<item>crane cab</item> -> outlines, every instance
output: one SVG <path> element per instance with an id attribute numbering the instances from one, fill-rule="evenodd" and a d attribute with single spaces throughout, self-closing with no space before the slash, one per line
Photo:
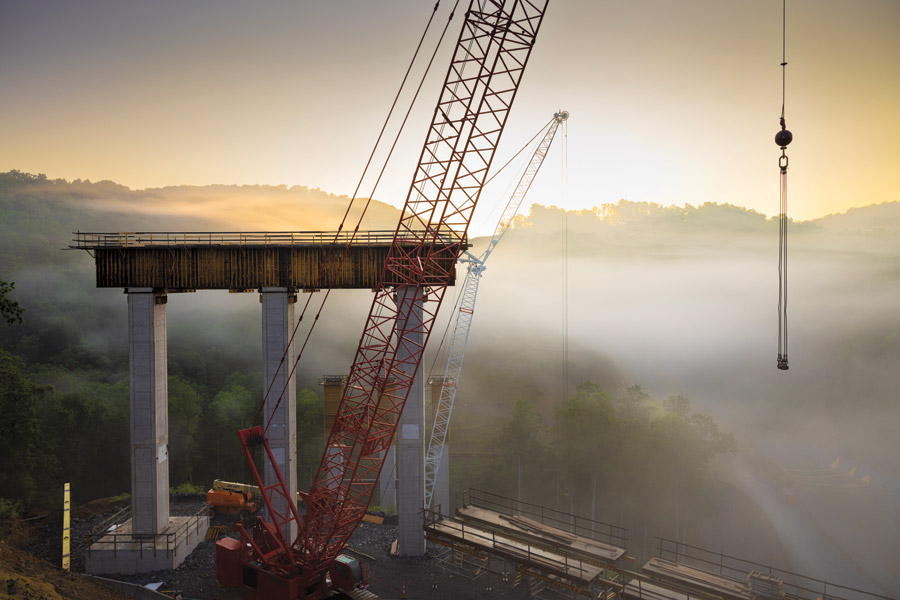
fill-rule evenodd
<path id="1" fill-rule="evenodd" d="M 345 554 L 342 554 L 336 557 L 329 570 L 331 580 L 333 589 L 349 592 L 356 589 L 365 588 L 368 584 L 368 575 L 365 569 L 357 559 Z"/>

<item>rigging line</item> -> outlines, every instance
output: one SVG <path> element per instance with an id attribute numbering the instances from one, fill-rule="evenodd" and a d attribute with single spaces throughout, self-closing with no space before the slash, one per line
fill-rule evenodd
<path id="1" fill-rule="evenodd" d="M 567 122 L 563 122 L 563 146 L 561 155 L 562 165 L 562 202 L 563 206 L 562 259 L 562 339 L 563 347 L 562 351 L 563 369 L 563 394 L 562 401 L 566 402 L 568 394 L 568 382 L 569 378 L 568 371 L 568 257 L 568 214 L 566 210 L 567 190 Z"/>
<path id="2" fill-rule="evenodd" d="M 527 142 L 496 172 L 488 178 L 482 187 L 486 186 L 505 169 L 526 149 L 543 133 L 546 131 L 554 119 L 551 119 Z M 492 218 L 496 211 L 503 206 L 502 202 L 498 202 L 491 210 L 489 214 L 478 225 L 478 229 L 484 226 L 489 222 L 493 222 Z M 508 185 L 507 190 L 515 186 L 515 179 Z M 524 163 L 523 170 L 528 168 L 528 163 Z M 504 193 L 501 198 L 506 197 L 508 193 Z"/>
<path id="3" fill-rule="evenodd" d="M 440 4 L 439 0 L 435 5 L 416 48 L 374 145 L 363 170 L 338 229 L 334 239 L 329 247 L 323 260 L 317 278 L 317 287 L 322 278 L 326 266 L 337 243 L 339 235 L 343 229 L 367 172 L 369 168 L 407 80 Z M 297 321 L 274 374 L 254 419 L 253 423 L 257 422 L 270 394 L 276 378 L 287 357 L 288 349 L 292 347 L 293 342 L 302 321 L 312 300 L 312 292 L 306 302 Z M 358 225 L 348 240 L 347 245 L 341 258 L 341 264 L 358 230 Z M 287 388 L 287 383 L 282 392 Z M 322 299 L 323 305 L 326 299 Z"/>
<path id="4" fill-rule="evenodd" d="M 433 362 L 429 370 L 429 376 L 433 376 L 435 367 L 440 356 L 451 324 L 454 322 L 459 310 L 462 295 L 465 285 L 460 285 L 455 299 L 453 305 L 453 307 L 449 314 L 450 314 L 438 348 L 435 354 Z"/>
<path id="5" fill-rule="evenodd" d="M 779 336 L 778 345 L 779 365 L 787 366 L 788 351 L 787 346 L 788 339 L 787 330 L 787 246 L 787 185 L 786 168 L 780 172 L 780 180 L 779 259 L 779 323 L 778 332 Z"/>
<path id="6" fill-rule="evenodd" d="M 429 70 L 443 39 L 445 34 L 459 4 L 460 0 L 456 0 L 447 23 L 442 33 L 428 66 Z M 398 313 L 397 318 L 401 318 L 404 320 L 408 320 L 413 309 L 413 303 L 410 303 L 402 313 Z M 449 123 L 449 117 L 445 114 L 444 114 L 446 121 L 441 124 L 438 132 L 442 135 L 445 128 Z M 461 301 L 461 296 L 464 285 L 459 291 L 455 303 L 458 305 Z M 379 306 L 375 309 L 377 315 L 380 316 L 384 310 L 384 306 Z M 425 170 L 426 175 L 430 174 L 434 164 L 429 164 Z M 459 87 L 461 82 L 457 81 L 453 88 L 453 94 L 455 95 L 456 91 Z M 443 345 L 449 325 L 449 320 L 441 342 L 441 346 Z M 467 47 L 467 52 L 470 51 L 472 46 L 475 42 L 474 40 L 470 40 Z M 416 97 L 424 83 L 424 78 L 422 79 L 416 92 Z M 411 105 L 403 122 L 405 124 L 413 107 Z M 416 188 L 417 200 L 422 198 L 422 192 Z M 463 64 L 460 71 L 460 76 L 462 75 L 468 65 Z M 399 233 L 402 226 L 402 221 L 397 225 L 396 233 Z M 479 7 L 482 11 L 484 9 L 485 2 L 482 2 Z M 370 199 L 374 194 L 374 187 L 371 195 L 370 193 Z M 381 173 L 378 177 L 380 182 Z M 451 182 L 451 188 L 454 186 Z M 434 363 L 431 368 L 434 369 Z M 440 346 L 438 351 L 440 353 Z M 451 59 L 451 65 L 453 60 Z M 391 151 L 393 153 L 393 147 Z"/>
<path id="7" fill-rule="evenodd" d="M 783 4 L 782 77 L 782 110 L 780 120 L 781 130 L 776 133 L 775 141 L 782 151 L 779 161 L 779 178 L 780 182 L 779 197 L 779 241 L 778 274 L 779 279 L 778 292 L 778 339 L 777 366 L 779 370 L 789 370 L 787 343 L 788 339 L 787 324 L 787 240 L 788 228 L 787 205 L 787 173 L 789 160 L 785 150 L 792 140 L 792 133 L 786 129 L 785 114 L 786 80 L 786 0 L 783 0 Z"/>
<path id="8" fill-rule="evenodd" d="M 396 148 L 401 135 L 432 66 L 436 55 L 439 50 L 459 3 L 457 0 L 451 12 L 424 72 L 421 78 L 402 122 L 395 136 L 389 152 L 383 163 L 377 179 L 363 206 L 352 235 L 346 246 L 337 266 L 337 270 L 339 270 L 349 250 L 350 245 L 355 237 L 371 203 L 378 185 L 385 171 L 387 164 Z M 292 379 L 317 323 L 332 290 L 331 286 L 327 286 L 321 302 L 299 351 L 293 363 L 275 407 L 277 409 Z M 311 300 L 309 297 L 301 315 L 301 321 Z M 275 413 L 274 408 L 265 428 L 267 430 Z M 324 266 L 327 262 L 327 258 L 323 263 L 321 274 L 324 270 Z M 344 218 L 349 214 L 349 206 Z M 296 330 L 300 326 L 298 321 Z M 395 234 L 399 229 L 399 224 Z"/>
<path id="9" fill-rule="evenodd" d="M 566 339 L 565 357 L 566 361 L 566 391 L 568 395 L 569 371 L 569 343 L 568 336 L 569 314 L 569 248 L 568 213 L 566 213 L 566 319 L 565 323 Z M 563 175 L 563 195 L 566 206 L 568 202 L 568 143 L 567 139 L 568 131 L 568 119 L 563 124 L 563 157 L 564 162 Z"/>
<path id="10" fill-rule="evenodd" d="M 440 0 L 435 5 L 400 85 L 361 175 L 338 229 L 334 239 L 329 247 L 323 260 L 317 278 L 317 287 L 322 278 L 326 266 L 336 245 L 340 234 L 343 229 L 367 172 L 369 168 L 410 73 L 440 4 Z M 310 293 L 294 328 L 274 374 L 271 380 L 253 421 L 255 424 L 259 419 L 260 415 L 270 394 L 276 378 L 287 357 L 287 353 L 293 342 L 302 321 L 312 300 L 312 293 Z M 339 264 L 342 263 L 358 231 L 359 222 L 363 220 L 361 216 L 356 228 L 349 239 Z M 289 376 L 282 392 L 287 389 L 291 376 Z M 281 397 L 275 407 L 280 404 Z M 327 298 L 323 298 L 323 305 Z M 265 430 L 269 429 L 267 423 Z"/>
<path id="11" fill-rule="evenodd" d="M 323 276 L 327 265 L 350 213 L 388 123 L 392 115 L 439 6 L 439 0 L 434 7 L 405 74 L 380 132 L 340 224 L 337 232 L 322 261 L 317 278 L 317 287 Z M 266 431 L 288 387 L 307 344 L 331 291 L 330 284 L 320 304 L 300 351 L 297 355 L 274 408 L 264 429 Z M 429 71 L 459 2 L 457 0 L 437 43 L 435 49 L 423 75 L 409 109 L 394 139 L 391 150 L 384 162 L 385 166 L 394 149 L 418 94 Z M 266 392 L 264 399 L 257 412 L 253 423 L 257 422 L 268 398 L 278 372 L 285 360 L 288 351 L 312 301 L 312 293 L 310 293 L 299 317 L 275 374 Z M 339 259 L 336 270 L 339 271 L 359 230 L 360 226 L 371 203 L 375 188 L 367 199 L 354 228 Z M 383 165 L 379 178 L 384 171 Z"/>
<path id="12" fill-rule="evenodd" d="M 786 57 L 786 0 L 783 0 L 783 50 L 781 67 L 782 66 L 783 91 L 782 98 L 782 108 L 781 119 L 784 120 L 785 114 L 786 81 L 786 64 L 787 66 Z"/>
<path id="13" fill-rule="evenodd" d="M 451 324 L 455 322 L 461 302 L 462 293 L 465 288 L 465 283 L 471 271 L 467 267 L 467 273 L 463 285 L 459 286 L 456 297 L 453 303 L 453 309 L 450 311 L 442 337 L 429 370 L 429 377 L 434 375 L 436 365 L 442 353 Z M 548 128 L 555 119 L 555 117 L 549 120 L 545 125 L 541 127 L 535 135 L 529 140 L 497 171 L 485 182 L 485 186 L 494 178 L 500 174 L 507 167 L 543 133 L 545 133 Z"/>
<path id="14" fill-rule="evenodd" d="M 438 221 L 438 226 L 445 221 L 450 203 L 449 195 L 455 190 L 461 189 L 456 179 L 458 173 L 453 175 L 453 179 L 449 183 L 449 187 L 445 189 L 443 180 L 439 190 L 437 199 L 433 202 L 429 201 L 433 205 L 429 219 L 433 218 L 438 207 L 443 203 L 443 208 Z M 398 309 L 395 319 L 408 321 L 413 310 L 414 302 L 403 302 L 404 306 Z M 397 360 L 396 351 L 392 357 L 388 357 L 388 361 L 383 367 L 387 373 L 393 372 L 395 368 Z M 482 61 L 480 65 L 476 64 L 479 71 L 475 78 L 480 78 L 486 73 L 491 76 L 491 69 L 494 67 L 487 67 L 486 61 Z M 446 285 L 438 287 L 435 291 L 437 306 L 440 307 L 440 303 L 447 286 Z M 454 85 L 453 90 L 454 96 L 456 90 L 463 80 L 462 77 L 467 65 L 465 62 L 459 71 L 460 78 Z M 442 132 L 445 126 L 449 125 L 452 129 L 453 123 L 445 116 L 446 120 L 440 124 L 440 131 Z M 388 380 L 386 379 L 379 383 L 380 393 L 383 394 Z M 488 44 L 488 51 L 491 44 L 498 43 L 502 46 L 502 41 L 496 42 L 496 37 L 492 36 Z M 403 229 L 404 225 L 402 218 L 396 229 L 397 235 Z M 375 420 L 369 420 L 367 432 L 371 433 L 372 428 L 375 424 Z M 485 105 L 486 101 L 483 97 L 478 101 L 477 110 Z M 467 51 L 471 54 L 470 48 L 477 42 L 474 38 L 469 41 Z M 413 186 L 410 193 L 415 189 L 418 195 L 416 201 L 423 197 L 422 192 Z M 469 222 L 466 220 L 464 229 L 460 232 L 464 237 L 468 229 Z M 381 409 L 381 398 L 379 398 L 375 404 L 376 411 Z M 474 95 L 469 101 L 468 110 L 472 109 L 475 98 Z M 489 162 L 485 166 L 485 171 L 489 170 L 490 166 L 490 161 L 493 157 L 493 151 L 491 151 Z M 400 402 L 405 402 L 409 391 L 409 386 L 406 386 L 406 393 Z M 447 197 L 443 200 L 440 199 L 440 191 L 446 191 Z M 352 477 L 356 477 L 356 472 L 361 463 L 357 462 Z M 378 316 L 384 305 L 380 305 L 376 309 Z M 424 239 L 420 248 L 427 244 L 428 240 Z M 429 335 L 427 333 L 423 343 L 427 343 Z M 495 63 L 499 60 L 499 56 L 494 56 Z M 432 249 L 436 239 L 431 239 Z M 449 170 L 445 172 L 445 176 L 451 175 Z M 346 503 L 350 497 L 348 495 L 343 502 Z M 505 40 L 507 34 L 503 33 L 502 38 Z M 431 164 L 426 171 L 430 172 Z M 414 372 L 419 368 L 417 363 Z M 479 184 L 479 193 L 482 186 Z M 405 288 L 412 287 L 406 284 Z M 463 153 L 468 152 L 468 149 L 463 151 Z M 406 203 L 409 204 L 409 198 Z M 320 464 L 320 473 L 322 468 Z M 486 4 L 486 0 L 482 4 Z"/>
<path id="15" fill-rule="evenodd" d="M 527 148 L 531 145 L 538 136 L 545 132 L 545 131 L 555 119 L 555 117 L 550 119 L 527 143 L 514 155 L 496 172 L 489 178 L 485 181 L 484 186 L 485 186 L 497 176 Z"/>

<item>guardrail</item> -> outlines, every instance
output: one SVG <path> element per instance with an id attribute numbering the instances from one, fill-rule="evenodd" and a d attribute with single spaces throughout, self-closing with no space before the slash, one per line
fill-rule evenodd
<path id="1" fill-rule="evenodd" d="M 787 598 L 807 600 L 893 600 L 889 597 L 780 569 L 758 563 L 665 538 L 657 537 L 657 556 L 661 559 L 667 560 L 744 583 L 749 583 L 752 574 L 756 576 L 763 575 L 781 580 L 781 588 Z"/>
<path id="2" fill-rule="evenodd" d="M 395 232 L 391 229 L 355 232 L 317 231 L 283 232 L 80 232 L 73 232 L 71 249 L 123 248 L 142 247 L 211 246 L 327 246 L 333 243 L 342 245 L 389 246 L 393 241 Z M 438 236 L 448 244 L 457 243 L 464 238 L 456 231 L 442 231 Z M 423 241 L 423 237 L 412 233 L 408 233 L 400 239 L 409 239 L 410 244 L 417 244 Z"/>
<path id="3" fill-rule="evenodd" d="M 568 513 L 541 505 L 524 502 L 476 489 L 469 489 L 463 492 L 463 504 L 476 506 L 510 515 L 520 515 L 567 532 L 601 541 L 622 548 L 626 548 L 628 529 Z"/>
<path id="4" fill-rule="evenodd" d="M 194 528 L 195 535 L 199 535 L 202 517 L 208 516 L 208 507 L 204 506 L 193 514 L 173 531 L 159 534 L 116 533 L 116 528 L 131 519 L 131 507 L 127 506 L 88 532 L 86 553 L 89 555 L 92 551 L 105 551 L 112 550 L 114 555 L 120 550 L 138 551 L 142 557 L 145 549 L 145 544 L 152 545 L 152 549 L 146 548 L 147 553 L 156 553 L 162 551 L 171 556 L 184 541 Z"/>
<path id="5" fill-rule="evenodd" d="M 494 554 L 521 564 L 532 565 L 541 569 L 553 571 L 568 578 L 576 578 L 583 581 L 590 581 L 594 572 L 598 570 L 596 566 L 565 554 L 557 554 L 562 560 L 551 556 L 552 552 L 523 540 L 508 540 L 494 532 L 489 532 L 456 520 L 442 518 L 439 510 L 426 509 L 423 511 L 424 517 L 425 529 L 438 537 L 450 538 L 475 547 L 480 547 Z M 440 522 L 440 529 L 436 526 Z"/>

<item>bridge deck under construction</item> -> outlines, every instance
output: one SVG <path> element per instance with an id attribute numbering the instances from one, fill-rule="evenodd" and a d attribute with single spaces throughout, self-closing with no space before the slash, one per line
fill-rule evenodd
<path id="1" fill-rule="evenodd" d="M 730 578 L 714 574 L 683 564 L 656 557 L 643 566 L 642 572 L 652 578 L 675 584 L 688 590 L 693 593 L 712 595 L 717 598 L 732 600 L 751 600 L 752 596 L 746 583 L 737 581 Z"/>
<path id="2" fill-rule="evenodd" d="M 455 517 L 448 517 L 434 511 L 427 511 L 425 521 L 426 537 L 431 541 L 465 552 L 484 552 L 506 559 L 532 572 L 540 573 L 543 578 L 564 581 L 569 588 L 584 588 L 598 582 L 610 583 L 610 577 L 615 577 L 615 573 L 610 571 L 626 553 L 625 548 L 542 522 L 541 515 L 529 511 L 532 505 L 517 502 L 513 508 L 507 498 L 504 506 L 485 507 L 497 496 L 489 500 L 487 494 L 480 492 L 481 496 L 474 496 L 468 491 L 465 505 L 457 510 Z M 601 535 L 608 534 L 610 526 L 597 522 L 596 529 Z M 615 527 L 615 536 L 624 535 L 625 530 Z"/>
<path id="3" fill-rule="evenodd" d="M 267 287 L 277 287 L 298 290 L 314 290 L 325 287 L 343 289 L 372 289 L 377 286 L 394 236 L 394 231 L 365 231 L 354 234 L 331 232 L 178 232 L 76 233 L 70 248 L 88 250 L 95 258 L 97 287 L 150 288 L 172 292 L 214 289 L 249 291 Z M 459 243 L 459 235 L 452 232 L 440 236 L 449 247 Z M 408 247 L 415 247 L 419 240 L 410 238 Z"/>
<path id="4" fill-rule="evenodd" d="M 689 594 L 679 592 L 639 579 L 635 578 L 627 584 L 619 595 L 626 600 L 689 600 Z"/>
<path id="5" fill-rule="evenodd" d="M 568 556 L 575 557 L 588 563 L 601 566 L 613 563 L 626 554 L 626 550 L 600 541 L 570 533 L 557 528 L 548 526 L 528 518 L 514 515 L 509 515 L 471 505 L 460 508 L 457 512 L 457 518 L 469 525 L 481 525 L 485 530 L 502 534 L 509 534 L 517 539 L 564 552 Z"/>

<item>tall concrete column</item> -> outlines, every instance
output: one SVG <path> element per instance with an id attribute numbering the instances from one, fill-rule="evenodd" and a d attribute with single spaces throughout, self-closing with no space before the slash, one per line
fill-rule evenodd
<path id="1" fill-rule="evenodd" d="M 137 534 L 161 534 L 169 523 L 169 486 L 167 390 L 166 297 L 165 292 L 156 292 L 151 288 L 127 288 L 126 292 L 128 301 L 129 374 L 130 384 L 132 533 Z"/>
<path id="2" fill-rule="evenodd" d="M 421 511 L 424 507 L 424 464 L 425 454 L 424 387 L 421 367 L 415 375 L 404 409 L 398 423 L 396 442 L 398 479 L 397 488 L 398 526 L 398 554 L 410 556 L 422 556 L 425 552 L 425 543 Z M 397 324 L 398 329 L 410 327 L 414 332 L 406 337 L 419 348 L 425 339 L 421 328 L 423 289 L 409 288 L 398 292 L 397 297 L 400 317 Z M 412 350 L 400 344 L 396 360 L 401 361 L 408 357 Z M 408 322 L 403 322 L 403 315 L 408 313 Z"/>
<path id="3" fill-rule="evenodd" d="M 379 478 L 380 505 L 382 510 L 387 510 L 391 507 L 396 509 L 397 505 L 397 488 L 396 447 L 393 443 L 388 449 L 383 451 L 385 454 L 385 460 Z"/>
<path id="4" fill-rule="evenodd" d="M 264 390 L 270 390 L 265 403 L 263 427 L 268 423 L 267 438 L 275 460 L 290 493 L 291 501 L 296 502 L 297 486 L 296 390 L 296 378 L 289 376 L 296 356 L 291 338 L 294 325 L 294 305 L 296 301 L 296 294 L 286 288 L 261 288 L 262 318 L 263 380 Z M 282 528 L 287 541 L 292 542 L 297 534 L 297 524 L 291 519 Z M 285 517 L 290 513 L 285 499 L 276 496 L 273 505 L 274 510 Z M 277 480 L 274 470 L 266 460 L 263 478 L 267 486 L 275 484 Z"/>

